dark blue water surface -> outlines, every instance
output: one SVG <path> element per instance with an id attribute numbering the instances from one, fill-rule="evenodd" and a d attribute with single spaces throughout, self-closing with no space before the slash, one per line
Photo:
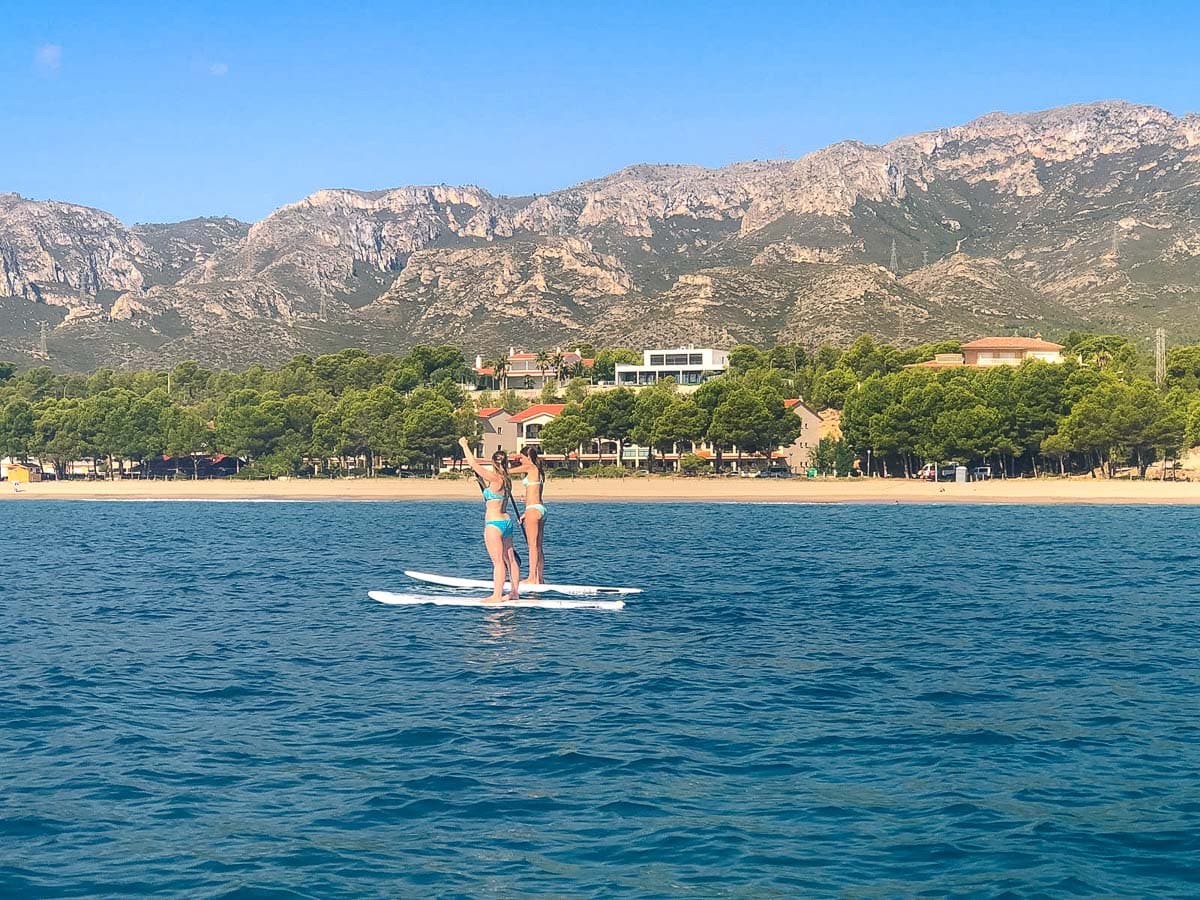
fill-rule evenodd
<path id="1" fill-rule="evenodd" d="M 622 613 L 383 606 L 366 599 L 368 588 L 411 590 L 402 568 L 483 574 L 478 503 L 0 503 L 7 549 L 0 589 L 0 895 L 401 896 L 689 896 L 908 895 L 917 893 L 1195 895 L 1200 892 L 1200 511 L 1180 508 L 565 504 L 550 508 L 547 573 L 556 580 L 645 586 Z"/>

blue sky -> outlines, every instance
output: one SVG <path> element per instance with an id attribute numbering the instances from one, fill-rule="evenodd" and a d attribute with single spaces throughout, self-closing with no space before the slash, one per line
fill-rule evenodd
<path id="1" fill-rule="evenodd" d="M 1199 4 L 1161 1 L 1147 14 L 1139 4 L 1002 2 L 988 3 L 680 3 L 379 3 L 84 2 L 8 4 L 0 37 L 0 189 L 98 206 L 131 223 L 224 214 L 252 220 L 322 187 L 379 188 L 428 183 L 474 183 L 501 194 L 543 193 L 638 162 L 685 162 L 716 166 L 743 159 L 794 157 L 844 138 L 881 142 L 900 135 L 963 122 L 992 110 L 1022 111 L 1113 97 L 1153 104 L 1177 113 L 1200 110 Z"/>

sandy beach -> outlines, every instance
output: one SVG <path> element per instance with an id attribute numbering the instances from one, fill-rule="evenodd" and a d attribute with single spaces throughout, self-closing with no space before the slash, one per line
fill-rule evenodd
<path id="1" fill-rule="evenodd" d="M 1115 504 L 1200 504 L 1200 483 L 1089 479 L 1017 479 L 961 484 L 892 479 L 791 480 L 734 478 L 695 478 L 655 476 L 620 479 L 552 479 L 547 489 L 547 502 L 705 502 L 930 503 Z M 324 480 L 296 479 L 261 481 L 221 480 L 199 481 L 86 481 L 48 482 L 23 485 L 18 493 L 10 483 L 0 484 L 0 500 L 192 500 L 225 501 L 243 500 L 364 501 L 431 500 L 478 501 L 478 491 L 472 481 L 384 478 Z"/>

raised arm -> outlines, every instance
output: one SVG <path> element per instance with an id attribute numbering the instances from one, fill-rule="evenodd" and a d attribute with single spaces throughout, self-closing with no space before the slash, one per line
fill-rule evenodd
<path id="1" fill-rule="evenodd" d="M 475 455 L 467 438 L 461 436 L 458 442 L 464 453 L 464 458 L 467 463 L 478 476 L 489 482 L 493 478 L 493 473 L 483 465 Z"/>
<path id="2" fill-rule="evenodd" d="M 527 474 L 531 472 L 536 471 L 536 467 L 532 465 L 526 457 L 522 456 L 516 456 L 509 459 L 508 471 L 510 475 L 515 474 Z"/>

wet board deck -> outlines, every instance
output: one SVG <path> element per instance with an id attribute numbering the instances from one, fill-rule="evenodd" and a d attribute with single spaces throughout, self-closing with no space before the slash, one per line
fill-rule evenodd
<path id="1" fill-rule="evenodd" d="M 450 595 L 403 593 L 396 593 L 384 591 L 369 591 L 368 596 L 376 601 L 390 605 L 428 605 L 474 607 L 517 608 L 534 608 L 564 610 L 571 609 L 617 610 L 624 609 L 624 600 L 597 600 L 523 597 L 516 601 L 487 602 L 481 598 L 462 597 Z"/>
<path id="2" fill-rule="evenodd" d="M 521 593 L 555 593 L 571 596 L 583 597 L 594 596 L 624 596 L 642 593 L 642 589 L 630 587 L 612 587 L 581 585 L 553 584 L 537 584 L 521 583 Z M 477 590 L 492 590 L 492 580 L 462 578 L 408 570 L 403 573 L 412 579 L 449 587 Z M 505 590 L 510 589 L 506 582 Z"/>

